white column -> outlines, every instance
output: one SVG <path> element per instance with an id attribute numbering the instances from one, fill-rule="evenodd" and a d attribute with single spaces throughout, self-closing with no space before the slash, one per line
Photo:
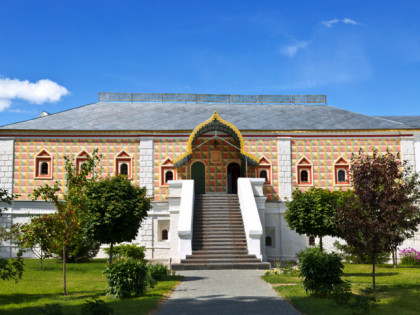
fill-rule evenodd
<path id="1" fill-rule="evenodd" d="M 13 164 L 14 144 L 14 140 L 0 140 L 0 188 L 7 190 L 11 195 L 13 188 Z"/>
<path id="2" fill-rule="evenodd" d="M 401 159 L 405 161 L 408 161 L 409 164 L 414 167 L 415 170 L 416 166 L 415 159 L 414 142 L 414 138 L 412 137 L 405 137 L 401 139 Z"/>
<path id="3" fill-rule="evenodd" d="M 147 188 L 147 192 L 149 196 L 153 196 L 154 191 L 153 188 L 154 187 L 153 178 L 154 168 L 153 164 L 154 158 L 153 160 L 154 155 L 153 140 L 151 139 L 141 139 L 140 142 L 140 186 L 144 186 Z"/>
<path id="4" fill-rule="evenodd" d="M 420 133 L 416 133 L 414 137 L 415 158 L 415 168 L 417 173 L 420 173 Z"/>
<path id="5" fill-rule="evenodd" d="M 292 173 L 291 150 L 291 138 L 277 138 L 278 162 L 278 179 L 279 201 L 285 201 L 286 199 L 290 200 L 292 193 Z"/>

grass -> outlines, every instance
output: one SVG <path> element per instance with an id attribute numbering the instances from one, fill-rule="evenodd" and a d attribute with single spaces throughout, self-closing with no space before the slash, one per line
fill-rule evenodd
<path id="1" fill-rule="evenodd" d="M 145 296 L 137 298 L 121 300 L 109 298 L 105 294 L 106 281 L 102 273 L 105 268 L 106 260 L 94 260 L 88 263 L 74 264 L 67 264 L 67 296 L 63 296 L 62 263 L 58 260 L 45 260 L 43 270 L 39 271 L 39 260 L 25 259 L 25 270 L 22 278 L 16 285 L 14 281 L 0 281 L 0 314 L 38 314 L 40 308 L 47 304 L 59 303 L 66 313 L 78 313 L 82 304 L 88 299 L 94 298 L 103 300 L 114 309 L 114 314 L 147 314 L 152 310 L 156 308 L 160 300 L 174 288 L 182 277 L 169 277 L 163 281 L 159 281 L 155 288 L 148 291 Z"/>
<path id="2" fill-rule="evenodd" d="M 372 310 L 370 314 L 419 314 L 420 304 L 420 267 L 408 266 L 394 268 L 390 265 L 381 265 L 376 267 L 376 292 L 374 295 L 381 300 L 377 307 Z M 306 294 L 301 284 L 299 277 L 290 275 L 277 275 L 275 276 L 264 276 L 263 279 L 271 284 L 292 283 L 296 283 L 296 285 L 290 286 L 279 286 L 275 287 L 279 294 L 286 298 L 300 311 L 307 314 L 339 314 L 341 315 L 352 314 L 354 310 L 337 305 L 332 299 L 322 299 Z M 352 284 L 353 293 L 360 294 L 360 290 L 372 285 L 371 269 L 372 265 L 361 265 L 345 264 L 345 273 L 344 280 L 349 280 Z"/>

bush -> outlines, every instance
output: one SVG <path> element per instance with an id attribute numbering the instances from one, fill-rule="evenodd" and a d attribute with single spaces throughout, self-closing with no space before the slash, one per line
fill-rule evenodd
<path id="1" fill-rule="evenodd" d="M 107 266 L 106 270 L 104 271 L 108 284 L 106 291 L 108 295 L 117 298 L 126 298 L 142 296 L 148 288 L 153 288 L 155 284 L 155 280 L 151 276 L 144 260 L 127 259 L 119 260 Z"/>
<path id="2" fill-rule="evenodd" d="M 356 252 L 356 250 L 352 246 L 345 244 L 341 244 L 337 241 L 335 241 L 334 246 L 339 252 L 340 257 L 345 261 L 350 263 L 357 264 L 372 264 L 372 260 L 370 256 L 368 255 L 362 255 Z M 376 258 L 376 263 L 379 264 L 384 264 L 388 262 L 390 257 L 390 253 L 386 252 L 381 252 Z"/>
<path id="3" fill-rule="evenodd" d="M 86 300 L 86 303 L 82 305 L 81 314 L 86 315 L 109 315 L 114 313 L 114 310 L 109 306 L 102 300 L 100 300 L 92 299 L 92 301 Z"/>
<path id="4" fill-rule="evenodd" d="M 148 265 L 147 264 L 150 275 L 154 278 L 153 279 L 157 281 L 162 279 L 170 274 L 168 267 L 162 264 L 158 263 L 154 264 L 150 263 Z"/>
<path id="5" fill-rule="evenodd" d="M 307 293 L 311 293 L 320 297 L 325 297 L 331 294 L 335 285 L 338 285 L 342 283 L 341 277 L 344 273 L 343 272 L 344 267 L 338 254 L 322 252 L 319 248 L 307 248 L 298 254 L 299 261 L 298 266 L 300 270 L 300 275 L 303 279 L 303 286 Z"/>
<path id="6" fill-rule="evenodd" d="M 79 242 L 70 244 L 66 246 L 66 262 L 73 263 L 79 263 L 86 262 L 96 256 L 100 248 L 101 243 L 94 240 L 86 236 L 85 236 Z M 60 248 L 53 252 L 53 253 L 60 257 L 62 260 L 63 256 L 62 249 Z"/>
<path id="7" fill-rule="evenodd" d="M 399 254 L 401 258 L 401 264 L 408 265 L 420 265 L 420 252 L 412 248 L 406 248 L 404 249 L 399 251 Z"/>
<path id="8" fill-rule="evenodd" d="M 145 247 L 143 246 L 139 247 L 137 243 L 133 243 L 135 244 L 123 244 L 116 246 L 113 247 L 113 260 L 117 260 L 125 258 L 130 258 L 138 260 L 144 260 L 145 256 Z M 105 251 L 106 254 L 110 255 L 110 248 L 106 248 Z"/>

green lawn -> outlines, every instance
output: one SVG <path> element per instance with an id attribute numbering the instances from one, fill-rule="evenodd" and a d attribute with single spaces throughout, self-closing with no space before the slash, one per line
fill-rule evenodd
<path id="1" fill-rule="evenodd" d="M 0 280 L 0 314 L 37 314 L 40 307 L 46 304 L 58 303 L 62 305 L 65 312 L 69 312 L 78 313 L 81 305 L 89 298 L 95 298 L 103 300 L 114 309 L 115 314 L 146 314 L 157 307 L 159 300 L 173 289 L 182 277 L 170 277 L 165 281 L 159 281 L 155 288 L 148 291 L 146 295 L 142 297 L 133 299 L 119 300 L 110 298 L 104 295 L 106 285 L 105 278 L 102 273 L 105 268 L 106 264 L 105 260 L 93 260 L 92 262 L 80 264 L 67 264 L 67 296 L 63 296 L 62 269 L 62 265 L 61 261 L 55 260 L 45 260 L 43 271 L 39 271 L 39 260 L 25 259 L 25 270 L 22 278 L 16 285 L 14 281 L 4 281 Z"/>
<path id="2" fill-rule="evenodd" d="M 376 283 L 377 289 L 375 296 L 381 300 L 378 306 L 371 311 L 371 314 L 420 314 L 420 267 L 399 267 L 395 269 L 389 265 L 382 265 L 376 268 Z M 288 300 L 300 311 L 307 314 L 337 314 L 344 315 L 353 313 L 353 309 L 345 308 L 338 305 L 330 299 L 320 299 L 306 294 L 302 286 L 298 277 L 286 275 L 280 275 L 276 276 L 264 276 L 263 279 L 272 284 L 291 283 L 297 283 L 296 285 L 288 286 L 279 286 L 275 288 L 280 294 Z M 372 265 L 361 265 L 345 264 L 345 280 L 350 280 L 352 284 L 353 293 L 360 294 L 359 290 L 372 285 L 371 271 Z"/>

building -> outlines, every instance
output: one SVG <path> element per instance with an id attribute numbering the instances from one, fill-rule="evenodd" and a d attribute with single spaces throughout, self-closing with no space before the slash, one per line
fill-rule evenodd
<path id="1" fill-rule="evenodd" d="M 98 102 L 51 115 L 44 113 L 39 118 L 0 127 L 0 187 L 21 195 L 0 219 L 3 225 L 28 220 L 29 215 L 38 215 L 55 211 L 52 206 L 42 201 L 32 201 L 31 193 L 36 186 L 64 179 L 64 155 L 73 155 L 78 166 L 96 147 L 103 156 L 101 163 L 104 175 L 125 174 L 140 186 L 146 186 L 149 194 L 153 199 L 153 207 L 148 218 L 143 224 L 136 241 L 147 247 L 147 258 L 179 261 L 186 258 L 194 260 L 190 255 L 206 244 L 206 238 L 220 254 L 239 249 L 226 244 L 226 239 L 242 233 L 247 253 L 260 261 L 295 258 L 296 252 L 308 245 L 308 239 L 290 230 L 283 219 L 286 202 L 295 188 L 306 189 L 311 186 L 333 189 L 347 189 L 350 185 L 348 173 L 351 155 L 361 149 L 370 153 L 375 148 L 384 153 L 388 147 L 393 153 L 400 152 L 402 159 L 407 160 L 420 172 L 420 116 L 367 116 L 327 105 L 324 95 L 273 95 L 255 96 L 233 95 L 101 93 Z M 212 218 L 223 203 L 237 205 L 239 199 L 241 221 L 230 223 L 239 225 L 237 233 L 232 231 L 217 238 L 217 226 L 234 218 L 222 214 Z M 14 253 L 14 247 L 4 243 L 0 250 L 1 257 L 8 257 Z M 420 234 L 407 241 L 408 245 L 420 248 Z M 207 214 L 197 214 L 208 206 Z M 205 233 L 199 229 L 206 229 L 206 223 L 210 230 Z"/>

